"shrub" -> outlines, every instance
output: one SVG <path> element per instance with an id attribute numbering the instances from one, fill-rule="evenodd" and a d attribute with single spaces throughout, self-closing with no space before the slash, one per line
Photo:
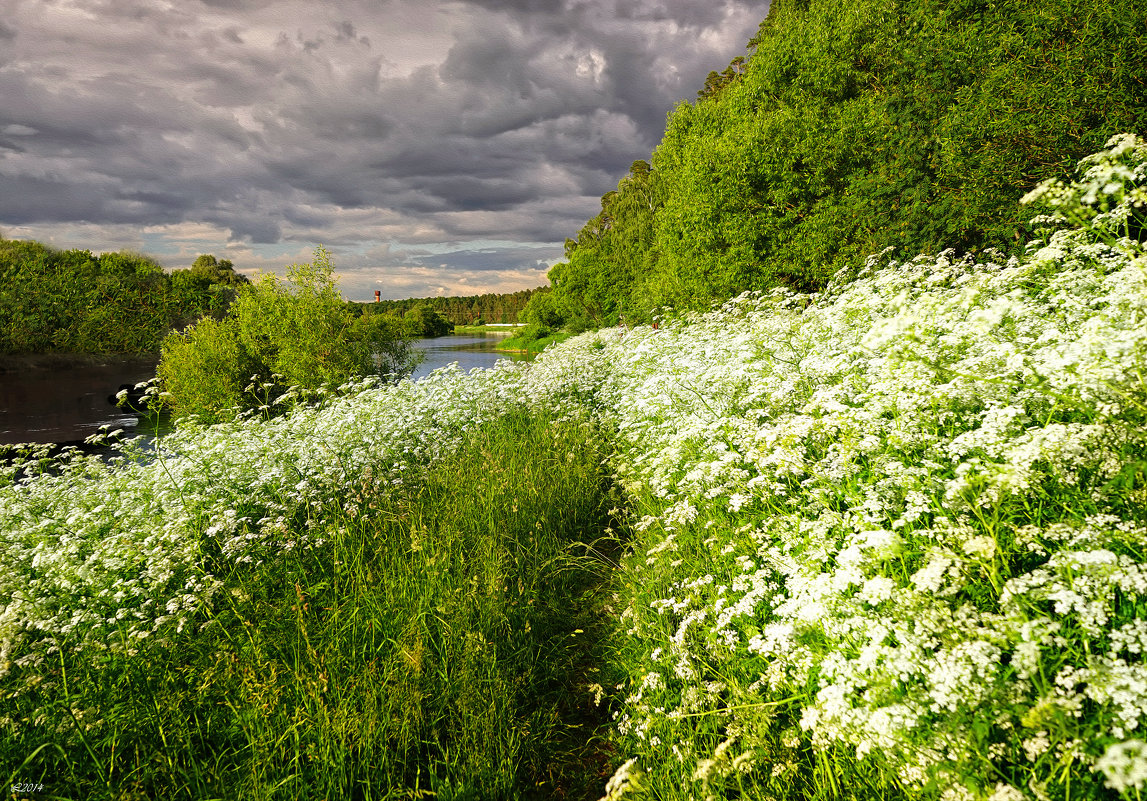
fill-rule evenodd
<path id="1" fill-rule="evenodd" d="M 182 332 L 174 332 L 164 340 L 157 374 L 173 408 L 181 415 L 196 415 L 208 420 L 218 419 L 221 410 L 243 407 L 244 390 L 254 371 L 259 369 L 258 363 L 241 345 L 236 320 L 229 318 L 220 321 L 207 317 Z"/>
<path id="2" fill-rule="evenodd" d="M 268 413 L 289 388 L 313 391 L 337 386 L 355 378 L 373 375 L 382 377 L 408 372 L 413 364 L 413 352 L 400 325 L 383 316 L 355 317 L 339 295 L 328 251 L 319 246 L 311 263 L 288 266 L 286 282 L 269 273 L 248 286 L 242 287 L 227 317 L 220 321 L 205 318 L 181 333 L 174 333 L 165 340 L 157 372 L 167 400 L 177 416 L 195 415 L 208 422 L 224 419 L 239 411 L 258 409 Z"/>

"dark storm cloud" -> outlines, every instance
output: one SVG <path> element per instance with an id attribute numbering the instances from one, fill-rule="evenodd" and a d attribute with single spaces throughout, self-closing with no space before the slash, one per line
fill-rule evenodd
<path id="1" fill-rule="evenodd" d="M 275 5 L 278 0 L 200 0 L 204 6 L 236 12 L 248 12 L 257 9 L 267 8 Z"/>
<path id="2" fill-rule="evenodd" d="M 560 244 L 598 210 L 598 198 L 656 145 L 673 104 L 693 97 L 708 73 L 740 54 L 767 10 L 767 0 L 350 0 L 321 5 L 295 0 L 195 0 L 171 6 L 140 0 L 107 2 L 0 0 L 0 226 L 19 225 L 34 233 L 72 224 L 165 227 L 211 225 L 232 242 L 344 242 L 368 250 L 385 242 L 447 245 L 482 240 L 516 241 L 560 256 Z M 425 269 L 488 272 L 499 259 L 528 274 L 533 256 L 465 247 L 410 264 Z"/>
<path id="3" fill-rule="evenodd" d="M 553 257 L 552 247 L 542 254 L 536 249 L 501 248 L 499 249 L 467 250 L 449 251 L 445 253 L 411 257 L 411 261 L 416 264 L 432 268 L 445 263 L 463 267 L 467 270 L 480 272 L 517 270 L 544 272 L 548 259 Z"/>
<path id="4" fill-rule="evenodd" d="M 466 0 L 467 4 L 495 11 L 503 12 L 508 11 L 515 14 L 544 12 L 545 13 L 559 13 L 564 10 L 568 3 L 563 0 Z"/>

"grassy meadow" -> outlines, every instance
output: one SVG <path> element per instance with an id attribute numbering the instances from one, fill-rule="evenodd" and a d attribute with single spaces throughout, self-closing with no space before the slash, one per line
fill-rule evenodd
<path id="1" fill-rule="evenodd" d="M 533 363 L 465 374 L 447 368 L 417 382 L 353 384 L 270 420 L 252 414 L 212 426 L 184 424 L 149 449 L 129 442 L 111 464 L 88 458 L 0 467 L 0 762 L 14 797 L 61 798 L 822 799 L 1139 799 L 1147 779 L 1147 424 L 1147 255 L 1132 226 L 1147 199 L 1147 145 L 1125 136 L 1085 163 L 1075 184 L 1045 184 L 1028 199 L 1047 204 L 1046 229 L 1022 257 L 948 252 L 901 261 L 880 253 L 818 294 L 745 294 L 705 314 L 663 315 L 657 325 L 585 333 L 548 349 Z"/>
<path id="2" fill-rule="evenodd" d="M 526 410 L 506 408 L 489 420 L 457 432 L 449 454 L 386 466 L 385 480 L 362 464 L 344 493 L 312 494 L 294 457 L 262 464 L 263 486 L 246 465 L 230 476 L 210 475 L 213 457 L 223 459 L 238 443 L 214 441 L 203 458 L 174 452 L 183 445 L 169 440 L 155 462 L 109 467 L 80 459 L 60 476 L 40 476 L 34 485 L 54 484 L 60 495 L 35 509 L 7 507 L 7 512 L 46 519 L 71 510 L 49 552 L 43 525 L 26 553 L 40 598 L 21 594 L 24 626 L 6 629 L 5 735 L 0 750 L 18 780 L 45 787 L 36 797 L 107 798 L 488 798 L 581 787 L 608 772 L 607 745 L 588 736 L 600 715 L 580 688 L 599 673 L 602 622 L 593 615 L 610 563 L 610 545 L 593 541 L 607 524 L 607 474 L 582 421 L 553 421 Z M 152 503 L 144 514 L 160 522 L 168 502 L 187 512 L 179 531 L 190 540 L 177 547 L 160 530 L 112 532 L 131 504 Z M 172 495 L 157 497 L 143 486 L 171 473 Z M 187 471 L 204 471 L 197 487 L 176 477 Z M 184 443 L 202 445 L 224 433 L 212 430 Z M 128 484 L 110 485 L 113 473 L 134 472 Z"/>

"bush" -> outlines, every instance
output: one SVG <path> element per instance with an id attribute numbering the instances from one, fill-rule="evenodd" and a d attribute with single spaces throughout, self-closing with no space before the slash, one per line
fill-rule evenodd
<path id="1" fill-rule="evenodd" d="M 355 317 L 339 295 L 328 252 L 319 246 L 311 263 L 288 266 L 286 283 L 273 274 L 263 275 L 255 283 L 241 288 L 228 316 L 220 321 L 206 318 L 181 333 L 174 333 L 165 340 L 157 372 L 168 402 L 177 416 L 195 415 L 208 422 L 231 417 L 237 411 L 259 409 L 265 412 L 292 387 L 312 391 L 336 386 L 362 376 L 387 376 L 409 372 L 414 362 L 413 352 L 399 323 L 383 316 Z"/>
<path id="2" fill-rule="evenodd" d="M 260 366 L 241 345 L 236 320 L 229 318 L 220 321 L 207 317 L 182 332 L 174 332 L 165 339 L 157 374 L 173 408 L 181 415 L 197 415 L 209 420 L 217 419 L 223 409 L 242 408 L 245 386 Z"/>

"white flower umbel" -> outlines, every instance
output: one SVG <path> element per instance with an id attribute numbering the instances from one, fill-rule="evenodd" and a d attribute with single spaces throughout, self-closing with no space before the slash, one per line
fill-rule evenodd
<path id="1" fill-rule="evenodd" d="M 1106 785 L 1120 792 L 1131 790 L 1140 791 L 1147 782 L 1147 744 L 1141 740 L 1129 740 L 1109 747 L 1096 763 L 1095 769 L 1104 775 Z"/>
<path id="2" fill-rule="evenodd" d="M 496 369 L 463 374 L 456 369 L 443 369 L 421 381 L 379 387 L 370 382 L 342 388 L 342 397 L 271 420 L 249 419 L 208 427 L 186 424 L 145 453 L 129 444 L 121 456 L 106 464 L 94 458 L 76 458 L 40 475 L 35 466 L 0 468 L 0 599 L 0 678 L 18 666 L 12 660 L 65 641 L 72 647 L 139 642 L 172 623 L 182 631 L 221 588 L 220 577 L 240 565 L 271 559 L 286 550 L 319 546 L 305 522 L 333 504 L 352 517 L 362 513 L 378 492 L 416 477 L 431 462 L 456 448 L 463 433 L 516 407 L 544 405 L 556 414 L 585 414 L 550 384 L 528 385 L 525 371 L 506 361 Z"/>
<path id="3" fill-rule="evenodd" d="M 292 549 L 322 547 L 305 523 L 333 503 L 350 516 L 366 513 L 372 494 L 412 480 L 472 428 L 513 408 L 540 408 L 614 432 L 610 464 L 631 501 L 633 548 L 618 577 L 619 652 L 629 679 L 614 696 L 620 749 L 631 756 L 610 782 L 607 797 L 646 791 L 650 796 L 784 794 L 796 776 L 832 774 L 833 766 L 810 767 L 810 753 L 865 761 L 864 775 L 914 793 L 997 799 L 1074 795 L 1093 767 L 1120 793 L 1142 787 L 1147 634 L 1147 257 L 1125 222 L 1142 211 L 1147 146 L 1126 136 L 1084 165 L 1081 181 L 1043 187 L 1059 228 L 1021 257 L 934 255 L 896 263 L 883 254 L 817 296 L 745 294 L 714 310 L 627 331 L 584 334 L 547 351 L 533 365 L 474 372 L 440 371 L 423 381 L 347 388 L 344 397 L 267 422 L 248 420 L 207 428 L 190 427 L 109 465 L 79 458 L 45 475 L 0 468 L 0 672 L 33 678 L 50 647 L 102 647 L 114 630 L 113 647 L 150 648 L 163 625 L 189 626 L 220 591 L 220 572 Z"/>
<path id="4" fill-rule="evenodd" d="M 626 621 L 635 650 L 669 649 L 671 661 L 633 663 L 631 696 L 622 713 L 629 730 L 695 744 L 697 791 L 713 792 L 718 747 L 731 736 L 782 764 L 794 728 L 820 749 L 844 748 L 886 767 L 893 783 L 983 798 L 1038 797 L 1098 760 L 1105 744 L 1142 731 L 1147 704 L 1146 631 L 1147 486 L 1142 464 L 1147 443 L 1147 256 L 1121 225 L 1145 200 L 1147 145 L 1123 136 L 1083 165 L 1080 182 L 1045 186 L 1038 194 L 1061 210 L 1059 229 L 1021 258 L 924 256 L 899 264 L 883 255 L 818 296 L 744 295 L 714 310 L 613 337 L 585 336 L 566 345 L 567 359 L 582 348 L 596 351 L 612 370 L 594 398 L 617 431 L 616 474 L 635 500 L 636 537 Z M 643 757 L 653 787 L 660 766 L 679 763 L 672 749 L 629 736 L 626 746 Z M 737 779 L 742 790 L 755 776 L 763 793 L 784 794 L 768 770 Z M 657 671 L 666 686 L 648 687 L 648 673 Z"/>

